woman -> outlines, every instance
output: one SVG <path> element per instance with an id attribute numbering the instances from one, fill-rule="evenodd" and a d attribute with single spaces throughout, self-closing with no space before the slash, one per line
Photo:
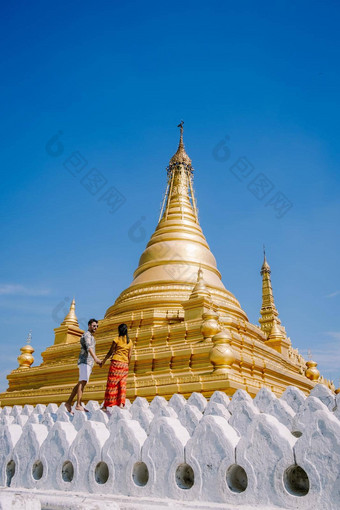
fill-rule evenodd
<path id="1" fill-rule="evenodd" d="M 126 382 L 128 374 L 128 370 L 132 349 L 132 343 L 129 338 L 128 333 L 128 329 L 126 324 L 119 324 L 118 331 L 119 336 L 113 341 L 109 351 L 102 362 L 102 367 L 108 358 L 112 356 L 111 363 L 108 375 L 104 404 L 102 409 L 104 410 L 108 407 L 116 405 L 123 407 L 125 406 L 126 388 Z"/>

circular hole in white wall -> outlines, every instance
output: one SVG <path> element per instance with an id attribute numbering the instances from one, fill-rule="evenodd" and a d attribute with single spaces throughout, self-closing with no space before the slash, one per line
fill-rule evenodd
<path id="1" fill-rule="evenodd" d="M 300 431 L 293 431 L 291 432 L 294 437 L 298 438 L 302 436 L 302 432 Z"/>
<path id="2" fill-rule="evenodd" d="M 300 466 L 296 465 L 292 465 L 285 471 L 284 476 L 284 484 L 286 489 L 291 495 L 296 496 L 300 496 L 298 497 L 305 496 L 309 491 L 309 479 L 307 473 Z"/>
<path id="3" fill-rule="evenodd" d="M 149 478 L 149 474 L 148 469 L 145 463 L 143 462 L 138 462 L 134 464 L 132 476 L 134 483 L 138 486 L 145 486 L 148 482 Z"/>
<path id="4" fill-rule="evenodd" d="M 229 489 L 233 492 L 240 493 L 246 490 L 248 484 L 248 480 L 247 475 L 244 469 L 240 465 L 234 464 L 228 468 L 226 475 L 226 479 Z"/>
<path id="5" fill-rule="evenodd" d="M 107 464 L 104 462 L 99 462 L 96 467 L 95 470 L 95 479 L 98 484 L 104 484 L 107 482 L 109 475 L 109 470 Z"/>
<path id="6" fill-rule="evenodd" d="M 43 465 L 41 461 L 40 460 L 36 460 L 38 461 L 35 461 L 32 467 L 32 475 L 34 479 L 38 481 L 39 480 L 42 478 L 43 472 Z"/>
<path id="7" fill-rule="evenodd" d="M 73 479 L 74 475 L 74 471 L 73 464 L 69 461 L 65 461 L 62 467 L 62 479 L 66 482 L 71 482 Z"/>
<path id="8" fill-rule="evenodd" d="M 14 460 L 10 460 L 7 464 L 6 469 L 6 484 L 9 488 L 10 487 L 12 479 L 15 473 L 15 464 Z"/>
<path id="9" fill-rule="evenodd" d="M 176 482 L 179 488 L 184 489 L 190 489 L 194 484 L 194 472 L 191 466 L 185 463 L 184 463 L 182 464 L 181 464 L 177 467 L 175 476 L 176 478 Z"/>

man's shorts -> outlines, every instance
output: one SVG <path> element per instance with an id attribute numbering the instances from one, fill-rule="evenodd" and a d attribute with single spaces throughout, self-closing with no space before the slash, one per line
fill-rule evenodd
<path id="1" fill-rule="evenodd" d="M 92 367 L 91 366 L 87 364 L 82 363 L 78 365 L 79 369 L 79 381 L 86 381 L 88 382 L 92 371 Z"/>

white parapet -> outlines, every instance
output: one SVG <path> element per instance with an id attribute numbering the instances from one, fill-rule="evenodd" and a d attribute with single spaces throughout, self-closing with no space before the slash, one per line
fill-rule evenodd
<path id="1" fill-rule="evenodd" d="M 13 460 L 15 467 L 14 475 L 11 482 L 11 486 L 16 487 L 21 487 L 32 488 L 36 486 L 42 475 L 43 467 L 40 458 L 40 449 L 48 434 L 48 430 L 46 426 L 40 424 L 28 423 L 23 429 L 23 431 L 13 450 Z"/>
<path id="2" fill-rule="evenodd" d="M 192 435 L 203 416 L 202 412 L 195 406 L 188 404 L 179 412 L 178 418 L 182 425 L 186 428 L 190 435 Z"/>
<path id="3" fill-rule="evenodd" d="M 324 410 L 319 410 L 309 415 L 310 419 L 306 422 L 303 434 L 297 442 L 294 449 L 296 462 L 308 475 L 308 482 L 305 480 L 305 488 L 307 485 L 308 493 L 305 497 L 306 503 L 310 502 L 309 508 L 321 508 L 324 510 L 334 510 L 340 507 L 340 421 L 324 406 Z"/>
<path id="4" fill-rule="evenodd" d="M 14 475 L 15 469 L 15 465 L 13 459 L 13 451 L 16 444 L 20 438 L 22 431 L 22 427 L 18 425 L 14 424 L 12 425 L 4 425 L 0 427 L 0 486 L 10 486 Z"/>
<path id="5" fill-rule="evenodd" d="M 226 473 L 229 467 L 235 464 L 235 456 L 236 446 L 240 438 L 236 431 L 232 428 L 224 418 L 220 416 L 208 415 L 202 418 L 197 427 L 193 435 L 186 445 L 185 450 L 185 460 L 192 472 L 191 479 L 188 477 L 184 480 L 185 486 L 182 487 L 190 490 L 192 499 L 208 501 L 225 501 L 228 496 L 226 493 L 229 490 L 225 481 Z M 214 402 L 213 405 L 221 405 Z"/>
<path id="6" fill-rule="evenodd" d="M 302 391 L 295 387 L 292 386 L 288 386 L 280 398 L 281 401 L 285 401 L 293 410 L 296 414 L 300 409 L 300 408 L 303 404 L 306 398 L 305 394 Z"/>
<path id="7" fill-rule="evenodd" d="M 283 481 L 285 470 L 294 464 L 294 456 L 293 449 L 296 439 L 285 426 L 273 416 L 263 413 L 255 415 L 251 425 L 248 429 L 246 435 L 241 438 L 236 448 L 236 455 L 237 475 L 235 484 L 235 477 L 230 472 L 230 488 L 234 484 L 233 492 L 236 500 L 240 503 L 275 504 L 279 506 L 287 507 L 286 499 L 290 499 L 286 492 Z M 247 481 L 239 481 L 241 474 L 240 468 L 242 468 L 246 476 Z"/>
<path id="8" fill-rule="evenodd" d="M 69 490 L 85 492 L 93 492 L 96 486 L 101 483 L 98 480 L 98 476 L 102 476 L 102 474 L 98 475 L 98 471 L 101 466 L 97 467 L 101 463 L 102 449 L 110 434 L 108 429 L 104 423 L 93 421 L 88 421 L 80 430 L 73 441 L 69 451 L 69 461 L 73 468 L 73 476 L 69 483 Z"/>
<path id="9" fill-rule="evenodd" d="M 171 418 L 163 417 L 154 420 L 149 435 L 145 441 L 142 448 L 142 462 L 147 466 L 149 483 L 142 487 L 138 493 L 148 495 L 157 494 L 161 497 L 169 497 L 180 500 L 181 492 L 176 483 L 176 473 L 178 466 L 185 464 L 184 449 L 185 445 L 190 437 L 188 431 L 183 426 L 177 418 Z"/>
<path id="10" fill-rule="evenodd" d="M 69 450 L 77 435 L 77 431 L 73 425 L 68 422 L 61 421 L 55 423 L 41 447 L 39 458 L 42 464 L 42 475 L 40 480 L 37 484 L 37 487 L 48 489 L 63 489 L 64 485 L 67 480 L 67 471 L 65 475 L 65 463 L 67 463 L 69 458 Z"/>
<path id="11" fill-rule="evenodd" d="M 121 419 L 114 424 L 111 429 L 111 433 L 103 448 L 102 455 L 102 462 L 109 466 L 108 471 L 107 487 L 108 491 L 102 486 L 101 490 L 115 494 L 126 494 L 130 495 L 134 494 L 138 495 L 138 488 L 146 485 L 148 480 L 145 467 L 143 470 L 142 455 L 142 447 L 147 437 L 146 433 L 137 420 L 129 419 Z"/>
<path id="12" fill-rule="evenodd" d="M 238 432 L 241 437 L 246 436 L 248 429 L 251 425 L 253 423 L 254 417 L 260 413 L 257 407 L 253 404 L 252 400 L 244 399 L 240 399 L 231 407 L 228 408 L 232 410 L 231 416 L 229 420 L 229 424 Z"/>
<path id="13" fill-rule="evenodd" d="M 267 388 L 261 389 L 254 400 L 244 390 L 238 390 L 231 400 L 222 392 L 214 392 L 209 401 L 199 393 L 193 393 L 188 400 L 176 394 L 168 401 L 159 395 L 149 404 L 145 398 L 138 397 L 124 409 L 113 407 L 105 413 L 95 401 L 87 403 L 88 412 L 68 413 L 64 404 L 4 407 L 0 414 L 0 508 L 36 509 L 40 508 L 96 508 L 97 500 L 101 508 L 154 508 L 192 509 L 233 508 L 333 510 L 340 509 L 340 398 L 322 385 L 317 385 L 307 398 L 298 388 L 289 387 L 279 399 Z"/>

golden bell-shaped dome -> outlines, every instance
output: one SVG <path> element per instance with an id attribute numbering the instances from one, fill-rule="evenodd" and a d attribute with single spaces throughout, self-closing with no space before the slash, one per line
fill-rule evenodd
<path id="1" fill-rule="evenodd" d="M 168 182 L 166 195 L 163 203 L 164 209 L 157 227 L 140 258 L 138 267 L 134 273 L 134 278 L 130 286 L 119 296 L 114 305 L 107 310 L 106 318 L 122 312 L 148 308 L 181 309 L 181 303 L 188 300 L 196 282 L 197 272 L 200 268 L 204 271 L 204 279 L 206 288 L 214 299 L 215 304 L 225 307 L 228 312 L 244 320 L 249 320 L 236 299 L 225 287 L 222 282 L 220 273 L 217 268 L 216 260 L 209 247 L 198 221 L 197 211 L 193 188 L 193 170 L 191 166 L 191 161 L 184 150 L 183 137 L 183 123 L 180 123 L 181 132 L 178 150 L 171 160 L 168 169 Z"/>

